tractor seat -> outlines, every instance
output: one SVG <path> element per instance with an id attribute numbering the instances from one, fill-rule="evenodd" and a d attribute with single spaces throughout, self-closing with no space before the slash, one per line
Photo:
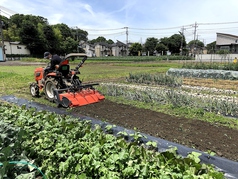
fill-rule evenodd
<path id="1" fill-rule="evenodd" d="M 58 69 L 56 70 L 60 72 L 61 72 L 64 77 L 67 77 L 69 73 L 70 69 L 69 65 L 60 65 Z"/>

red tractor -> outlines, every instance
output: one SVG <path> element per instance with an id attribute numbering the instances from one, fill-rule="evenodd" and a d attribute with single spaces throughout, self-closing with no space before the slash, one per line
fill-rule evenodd
<path id="1" fill-rule="evenodd" d="M 69 53 L 59 65 L 56 70 L 45 75 L 44 74 L 44 67 L 36 68 L 34 74 L 35 78 L 35 82 L 31 83 L 30 88 L 31 96 L 36 97 L 40 95 L 40 91 L 44 91 L 46 97 L 49 101 L 54 102 L 60 107 L 61 106 L 66 108 L 68 107 L 81 106 L 90 104 L 98 102 L 106 98 L 92 86 L 99 85 L 98 83 L 88 84 L 82 84 L 82 82 L 77 75 L 80 74 L 79 69 L 83 64 L 87 58 L 86 54 L 82 53 Z M 77 65 L 75 69 L 70 69 L 69 62 L 71 58 L 73 59 L 76 57 L 83 57 L 82 61 Z"/>

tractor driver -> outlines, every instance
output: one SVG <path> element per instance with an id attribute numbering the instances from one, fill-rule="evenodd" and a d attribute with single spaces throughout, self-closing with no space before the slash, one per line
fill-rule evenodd
<path id="1" fill-rule="evenodd" d="M 56 67 L 56 65 L 59 65 L 60 64 L 62 60 L 59 56 L 55 54 L 56 55 L 52 55 L 50 52 L 46 52 L 45 51 L 44 56 L 45 59 L 49 59 L 50 61 L 50 66 L 46 67 L 44 71 L 44 77 L 45 77 L 47 73 L 54 71 Z"/>

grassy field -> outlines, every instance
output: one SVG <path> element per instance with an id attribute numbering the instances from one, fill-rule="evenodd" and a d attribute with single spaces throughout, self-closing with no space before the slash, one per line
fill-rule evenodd
<path id="1" fill-rule="evenodd" d="M 82 68 L 79 69 L 81 73 L 79 76 L 81 80 L 85 83 L 90 82 L 103 82 L 123 80 L 131 73 L 143 72 L 154 73 L 164 73 L 171 67 L 181 67 L 182 63 L 154 61 L 150 62 L 135 62 L 127 61 L 127 62 L 118 60 L 113 61 L 115 62 L 98 60 L 99 61 L 91 60 L 86 61 Z M 40 67 L 40 65 L 34 66 L 6 66 L 0 64 L 0 95 L 14 95 L 18 97 L 22 97 L 31 100 L 38 100 L 43 102 L 46 100 L 38 99 L 32 99 L 29 89 L 30 83 L 34 82 L 34 72 L 35 68 Z M 78 59 L 71 64 L 71 68 L 73 68 L 79 63 Z M 35 62 L 40 62 L 36 58 Z M 32 59 L 31 58 L 30 62 L 34 61 Z M 28 60 L 24 60 L 25 63 Z"/>

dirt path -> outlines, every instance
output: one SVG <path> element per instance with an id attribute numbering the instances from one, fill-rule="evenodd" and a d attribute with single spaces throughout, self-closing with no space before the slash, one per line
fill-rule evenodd
<path id="1" fill-rule="evenodd" d="M 0 62 L 0 66 L 37 66 L 41 65 L 46 66 L 46 63 L 42 62 L 24 62 L 17 60 L 19 61 L 10 61 Z"/>

